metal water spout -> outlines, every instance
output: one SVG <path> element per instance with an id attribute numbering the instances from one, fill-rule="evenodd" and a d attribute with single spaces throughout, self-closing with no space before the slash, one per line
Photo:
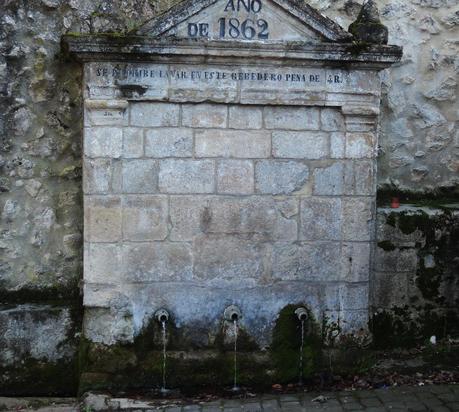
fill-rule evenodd
<path id="1" fill-rule="evenodd" d="M 295 314 L 302 323 L 308 319 L 308 313 L 307 311 L 304 307 L 300 307 L 295 310 Z"/>
<path id="2" fill-rule="evenodd" d="M 154 315 L 158 322 L 162 324 L 163 323 L 168 321 L 169 319 L 169 313 L 167 310 L 163 309 L 160 309 L 155 312 L 155 315 Z"/>
<path id="3" fill-rule="evenodd" d="M 231 305 L 226 308 L 224 312 L 224 319 L 229 322 L 234 322 L 234 321 L 238 322 L 241 319 L 242 315 L 241 311 L 237 306 L 233 305 Z"/>

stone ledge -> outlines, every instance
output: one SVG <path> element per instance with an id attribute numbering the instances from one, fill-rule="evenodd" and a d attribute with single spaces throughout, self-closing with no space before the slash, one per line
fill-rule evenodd
<path id="1" fill-rule="evenodd" d="M 172 59 L 176 62 L 182 59 L 189 64 L 229 61 L 233 64 L 246 63 L 249 57 L 251 64 L 266 64 L 267 59 L 274 61 L 278 60 L 283 65 L 294 63 L 301 64 L 307 61 L 312 65 L 321 66 L 327 63 L 340 61 L 350 66 L 354 63 L 359 67 L 373 68 L 380 71 L 401 60 L 402 54 L 402 48 L 398 46 L 387 46 L 375 45 L 363 47 L 357 53 L 355 44 L 350 43 L 346 44 L 326 43 L 314 44 L 306 42 L 288 42 L 248 43 L 233 41 L 208 41 L 159 39 L 150 37 L 132 36 L 123 37 L 106 34 L 97 35 L 66 35 L 62 37 L 62 46 L 65 52 L 84 62 L 113 60 L 154 61 L 160 56 L 162 61 Z"/>

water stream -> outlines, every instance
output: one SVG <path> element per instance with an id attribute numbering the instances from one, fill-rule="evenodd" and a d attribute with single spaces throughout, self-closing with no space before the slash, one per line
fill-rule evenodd
<path id="1" fill-rule="evenodd" d="M 304 362 L 303 356 L 304 346 L 305 324 L 305 322 L 302 318 L 301 323 L 301 342 L 299 358 L 299 384 L 303 386 Z"/>
<path id="2" fill-rule="evenodd" d="M 166 327 L 166 322 L 164 319 L 162 322 L 161 320 L 162 328 L 162 333 L 163 353 L 163 358 L 162 379 L 162 385 L 161 392 L 165 393 L 169 391 L 166 388 L 166 361 L 167 357 L 166 348 L 167 344 Z"/>
<path id="3" fill-rule="evenodd" d="M 239 391 L 240 389 L 237 384 L 237 374 L 237 351 L 238 331 L 238 326 L 237 319 L 235 319 L 234 321 L 233 319 L 234 333 L 234 379 L 232 391 Z"/>

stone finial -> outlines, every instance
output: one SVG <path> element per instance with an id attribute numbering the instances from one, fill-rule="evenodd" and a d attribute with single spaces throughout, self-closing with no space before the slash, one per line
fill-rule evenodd
<path id="1" fill-rule="evenodd" d="M 349 31 L 358 41 L 375 44 L 388 44 L 388 28 L 381 23 L 378 7 L 373 0 L 367 0 L 362 6 L 361 10 L 355 22 L 352 23 L 349 27 Z"/>

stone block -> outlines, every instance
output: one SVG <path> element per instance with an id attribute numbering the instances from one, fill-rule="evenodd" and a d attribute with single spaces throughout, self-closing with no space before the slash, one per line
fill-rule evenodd
<path id="1" fill-rule="evenodd" d="M 380 247 L 377 247 L 375 253 L 375 270 L 381 272 L 405 272 L 416 273 L 418 266 L 418 261 L 417 250 L 414 248 L 407 248 L 391 250 L 387 251 Z"/>
<path id="2" fill-rule="evenodd" d="M 375 170 L 376 166 L 374 161 L 361 160 L 354 163 L 354 177 L 355 181 L 354 194 L 360 196 L 368 196 L 376 194 L 376 185 Z"/>
<path id="3" fill-rule="evenodd" d="M 215 104 L 184 104 L 182 107 L 182 125 L 187 127 L 198 128 L 226 128 L 228 116 L 228 109 L 227 105 Z"/>
<path id="4" fill-rule="evenodd" d="M 343 244 L 342 253 L 343 261 L 342 265 L 343 269 L 342 276 L 343 274 L 343 281 L 350 282 L 368 282 L 370 274 L 370 260 L 371 250 L 370 243 L 360 243 L 350 242 Z"/>
<path id="5" fill-rule="evenodd" d="M 74 335 L 72 316 L 69 308 L 46 305 L 28 305 L 6 306 L 0 310 L 0 353 L 0 364 L 3 368 L 8 367 L 19 367 L 26 360 L 31 358 L 39 361 L 56 363 L 60 361 L 70 361 L 75 354 L 76 349 L 67 337 Z"/>
<path id="6" fill-rule="evenodd" d="M 217 169 L 217 192 L 224 194 L 252 194 L 254 191 L 254 166 L 252 161 L 244 160 L 223 160 L 218 162 Z"/>
<path id="7" fill-rule="evenodd" d="M 330 134 L 330 157 L 333 159 L 341 159 L 345 157 L 345 150 L 346 138 L 344 133 L 338 132 L 334 132 Z"/>
<path id="8" fill-rule="evenodd" d="M 326 131 L 345 131 L 345 126 L 344 117 L 340 110 L 331 108 L 326 108 L 321 110 L 321 130 Z"/>
<path id="9" fill-rule="evenodd" d="M 271 240 L 297 240 L 297 227 L 298 201 L 295 199 L 274 199 L 266 197 L 255 196 L 248 198 L 241 198 L 227 197 L 229 198 L 215 197 L 208 202 L 207 219 L 204 225 L 200 225 L 205 233 L 232 234 L 256 234 L 266 241 Z"/>
<path id="10" fill-rule="evenodd" d="M 294 199 L 275 199 L 259 196 L 244 198 L 207 196 L 198 198 L 186 196 L 171 197 L 171 240 L 191 240 L 199 234 L 206 233 L 237 235 L 257 234 L 266 241 L 271 240 L 297 240 L 297 227 L 298 201 Z"/>
<path id="11" fill-rule="evenodd" d="M 358 336 L 362 336 L 362 331 L 368 331 L 368 309 L 360 310 L 343 310 L 325 311 L 325 315 L 329 322 L 333 322 L 340 325 L 341 335 L 352 334 Z M 353 404 L 345 399 L 346 405 L 349 405 L 349 410 L 356 410 L 350 408 L 355 408 L 360 411 L 361 405 L 359 404 Z M 382 412 L 386 409 L 368 408 L 368 411 L 378 412 Z M 327 407 L 326 410 L 343 412 L 341 406 L 335 409 Z M 364 403 L 365 398 L 360 401 Z"/>
<path id="12" fill-rule="evenodd" d="M 134 338 L 134 326 L 131 306 L 129 302 L 125 301 L 116 303 L 117 307 L 108 309 L 96 307 L 85 308 L 83 323 L 84 337 L 95 343 L 100 343 L 106 345 L 111 345 L 127 343 L 132 343 Z"/>
<path id="13" fill-rule="evenodd" d="M 94 127 L 92 128 L 86 128 L 84 134 L 84 152 L 87 157 L 94 158 L 101 157 L 118 158 L 122 155 L 123 139 L 123 132 L 121 128 L 117 127 Z"/>
<path id="14" fill-rule="evenodd" d="M 126 160 L 122 162 L 122 189 L 124 193 L 135 193 L 139 194 L 146 193 L 156 193 L 158 186 L 158 161 L 147 159 L 136 159 L 134 160 Z"/>
<path id="15" fill-rule="evenodd" d="M 270 157 L 271 147 L 271 137 L 269 132 L 263 131 L 256 131 L 216 130 L 203 130 L 195 132 L 195 153 L 197 157 L 207 157 L 260 158 L 266 158 Z"/>
<path id="16" fill-rule="evenodd" d="M 167 282 L 190 281 L 192 278 L 192 260 L 191 245 L 184 243 L 155 242 L 151 243 L 136 243 L 123 245 L 123 280 L 130 283 L 143 282 Z"/>
<path id="17" fill-rule="evenodd" d="M 343 200 L 343 236 L 344 240 L 355 241 L 367 241 L 371 240 L 374 230 L 373 226 L 374 220 L 374 198 L 348 198 Z"/>
<path id="18" fill-rule="evenodd" d="M 342 277 L 341 270 L 341 249 L 339 243 L 329 242 L 299 243 L 298 244 L 286 243 L 277 243 L 274 245 L 272 266 L 273 276 L 274 280 L 283 281 L 289 280 L 296 281 L 339 281 Z"/>
<path id="19" fill-rule="evenodd" d="M 203 235 L 195 239 L 193 243 L 194 267 L 194 280 L 204 282 L 209 286 L 213 285 L 221 287 L 226 284 L 236 285 L 240 287 L 254 286 L 259 284 L 270 275 L 269 252 L 270 245 L 255 238 L 250 239 L 238 236 L 220 235 Z"/>
<path id="20" fill-rule="evenodd" d="M 85 243 L 84 252 L 84 274 L 85 282 L 110 285 L 118 285 L 121 277 L 121 253 L 119 244 L 99 243 Z"/>
<path id="21" fill-rule="evenodd" d="M 372 283 L 371 300 L 372 305 L 378 308 L 382 308 L 389 309 L 395 307 L 402 307 L 409 303 L 409 276 L 407 273 L 385 272 L 380 272 L 376 271 L 373 277 Z"/>
<path id="22" fill-rule="evenodd" d="M 376 156 L 376 138 L 375 134 L 371 133 L 346 133 L 346 158 L 354 159 L 367 158 L 372 158 Z"/>
<path id="23" fill-rule="evenodd" d="M 190 193 L 213 193 L 215 190 L 215 163 L 211 160 L 181 160 L 170 159 L 166 160 L 162 160 L 160 164 L 159 179 L 159 188 L 162 193 L 181 193 L 185 194 Z"/>
<path id="24" fill-rule="evenodd" d="M 322 168 L 316 168 L 313 174 L 314 178 L 313 195 L 333 196 L 337 196 L 346 194 L 351 195 L 353 194 L 354 179 L 353 164 L 349 162 L 335 162 L 330 166 Z"/>
<path id="25" fill-rule="evenodd" d="M 263 113 L 263 109 L 260 107 L 246 105 L 248 106 L 229 106 L 229 128 L 236 129 L 262 129 Z"/>
<path id="26" fill-rule="evenodd" d="M 178 104 L 164 103 L 158 103 L 148 102 L 142 103 L 136 102 L 130 104 L 130 122 L 131 126 L 150 127 L 171 127 L 179 125 L 180 107 Z"/>
<path id="27" fill-rule="evenodd" d="M 301 130 L 319 130 L 320 126 L 320 118 L 319 109 L 307 107 L 295 107 L 289 106 L 285 107 L 280 106 L 276 107 L 264 107 L 264 115 L 265 127 L 268 129 Z"/>
<path id="28" fill-rule="evenodd" d="M 123 239 L 133 241 L 145 241 L 164 240 L 168 234 L 167 220 L 168 222 L 168 201 L 166 196 L 126 196 L 123 200 Z"/>
<path id="29" fill-rule="evenodd" d="M 154 129 L 146 131 L 145 146 L 145 155 L 148 157 L 158 158 L 177 157 L 192 157 L 193 153 L 193 133 L 191 129 L 181 128 L 162 128 L 160 129 Z"/>
<path id="30" fill-rule="evenodd" d="M 127 110 L 124 108 L 119 108 L 117 109 L 113 108 L 99 109 L 93 108 L 95 109 L 87 109 L 85 119 L 85 125 L 100 126 L 123 126 L 127 125 L 128 118 L 127 114 Z"/>
<path id="31" fill-rule="evenodd" d="M 328 136 L 326 133 L 318 132 L 297 132 L 275 131 L 272 134 L 272 153 L 275 158 L 280 158 L 304 159 L 309 160 L 322 159 L 329 156 L 329 145 Z"/>
<path id="32" fill-rule="evenodd" d="M 340 302 L 340 307 L 344 310 L 364 310 L 368 309 L 369 305 L 369 283 L 357 283 L 355 284 L 348 284 L 339 286 Z"/>
<path id="33" fill-rule="evenodd" d="M 85 221 L 84 236 L 86 241 L 91 242 L 118 242 L 121 238 L 121 199 L 117 196 L 86 196 L 84 203 L 84 217 Z"/>
<path id="34" fill-rule="evenodd" d="M 83 166 L 83 190 L 85 194 L 101 194 L 110 192 L 112 179 L 112 163 L 110 159 L 84 159 Z"/>
<path id="35" fill-rule="evenodd" d="M 139 128 L 123 128 L 123 158 L 138 158 L 143 157 L 144 151 L 143 147 L 144 145 L 144 139 L 143 135 L 144 133 L 143 129 Z"/>
<path id="36" fill-rule="evenodd" d="M 377 116 L 354 116 L 346 115 L 346 131 L 351 132 L 374 132 L 377 127 Z"/>
<path id="37" fill-rule="evenodd" d="M 318 241 L 325 240 L 341 240 L 342 236 L 342 211 L 341 200 L 333 198 L 328 199 L 324 198 L 316 198 L 304 198 L 301 200 L 300 213 L 300 240 L 314 240 Z"/>
<path id="38" fill-rule="evenodd" d="M 209 206 L 210 198 L 206 196 L 171 196 L 170 201 L 170 216 L 171 224 L 170 239 L 174 241 L 190 241 L 205 229 L 207 223 L 209 212 Z"/>
<path id="39" fill-rule="evenodd" d="M 275 195 L 284 194 L 290 194 L 300 190 L 308 180 L 309 176 L 309 170 L 308 166 L 300 162 L 294 161 L 268 160 L 264 160 L 255 163 L 255 186 L 256 192 L 264 194 L 271 194 Z"/>

